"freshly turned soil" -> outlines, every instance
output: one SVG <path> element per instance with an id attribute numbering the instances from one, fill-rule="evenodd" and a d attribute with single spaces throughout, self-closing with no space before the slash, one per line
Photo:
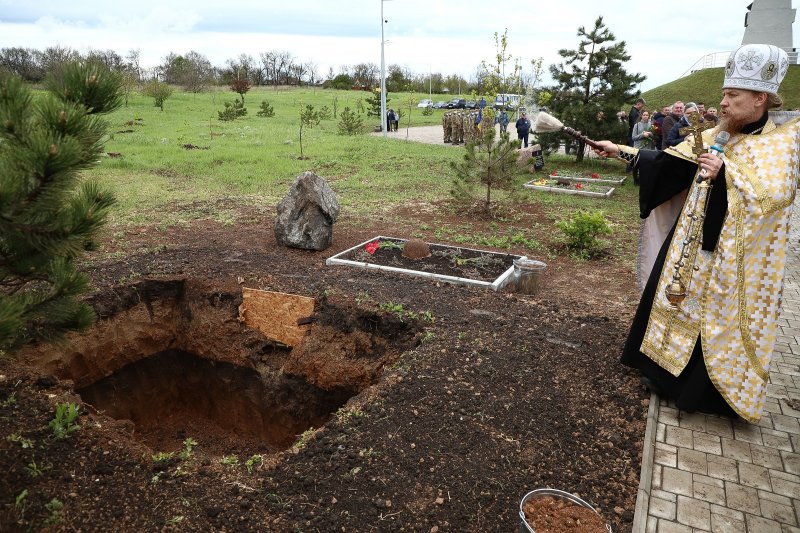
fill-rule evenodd
<path id="1" fill-rule="evenodd" d="M 527 522 L 535 533 L 608 533 L 605 522 L 598 514 L 587 508 L 564 500 L 547 496 L 545 497 L 533 498 L 524 503 L 523 510 Z"/>
<path id="2" fill-rule="evenodd" d="M 241 402 L 212 402 L 225 408 L 220 418 L 170 419 L 171 412 L 149 409 L 152 425 L 136 426 L 138 411 L 115 418 L 108 400 L 98 409 L 79 395 L 108 373 L 75 354 L 75 343 L 50 347 L 48 355 L 32 359 L 0 358 L 0 531 L 116 531 L 121 533 L 153 531 L 302 532 L 506 533 L 519 530 L 519 501 L 532 489 L 551 486 L 578 495 L 593 505 L 618 533 L 632 530 L 649 396 L 636 375 L 617 361 L 638 299 L 632 264 L 616 251 L 635 246 L 635 231 L 615 233 L 609 255 L 587 261 L 574 260 L 550 238 L 553 218 L 532 202 L 497 227 L 508 235 L 518 227 L 545 228 L 536 236 L 553 254 L 531 258 L 546 260 L 545 290 L 535 297 L 506 290 L 496 292 L 374 270 L 325 265 L 325 259 L 377 235 L 416 236 L 430 243 L 457 244 L 436 236 L 436 228 L 458 228 L 465 236 L 485 231 L 486 222 L 434 205 L 399 207 L 384 220 L 345 214 L 335 225 L 333 246 L 321 253 L 278 246 L 272 228 L 274 205 L 259 209 L 237 206 L 236 225 L 205 218 L 174 227 L 144 226 L 106 235 L 100 252 L 82 267 L 93 280 L 92 302 L 99 316 L 97 330 L 128 314 L 131 318 L 103 331 L 94 351 L 108 362 L 141 359 L 132 349 L 144 340 L 215 360 L 214 366 L 198 363 L 195 393 L 219 397 L 218 385 L 206 385 L 210 372 L 232 384 L 224 393 Z M 314 297 L 330 311 L 314 313 L 312 344 L 290 350 L 275 344 L 236 320 L 242 286 Z M 254 427 L 249 399 L 260 388 L 242 385 L 228 362 L 268 376 L 282 368 L 284 376 L 267 383 L 280 393 L 268 415 L 297 437 L 292 447 L 276 452 Z M 78 429 L 59 441 L 48 426 L 61 402 L 79 405 Z M 122 398 L 167 400 L 188 398 L 185 388 L 150 395 L 146 389 Z M 305 408 L 314 431 L 293 428 L 284 413 L 299 413 Z M 141 380 L 164 387 L 175 379 L 141 370 Z M 187 279 L 178 284 L 134 286 L 140 279 Z M 387 301 L 433 321 L 384 311 Z M 184 330 L 155 329 L 162 317 L 172 317 Z M 246 424 L 224 434 L 227 421 L 248 416 Z M 535 251 L 519 247 L 494 251 L 531 257 Z M 70 354 L 71 377 L 61 376 L 64 354 Z M 321 415 L 310 401 L 338 410 Z M 184 297 L 183 304 L 169 307 L 161 302 Z M 198 443 L 182 458 L 189 437 Z M 91 399 L 114 389 L 111 382 Z M 313 353 L 326 352 L 324 364 Z M 194 293 L 204 300 L 185 300 Z"/>

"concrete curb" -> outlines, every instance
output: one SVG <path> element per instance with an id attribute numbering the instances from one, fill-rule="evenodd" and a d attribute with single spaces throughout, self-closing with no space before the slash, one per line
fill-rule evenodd
<path id="1" fill-rule="evenodd" d="M 659 406 L 659 397 L 655 394 L 651 394 L 650 402 L 648 411 L 646 429 L 644 437 L 642 457 L 642 465 L 640 475 L 640 480 L 635 507 L 632 529 L 632 533 L 645 533 L 647 524 L 649 505 L 649 499 L 651 490 L 654 462 L 654 454 L 658 420 Z"/>

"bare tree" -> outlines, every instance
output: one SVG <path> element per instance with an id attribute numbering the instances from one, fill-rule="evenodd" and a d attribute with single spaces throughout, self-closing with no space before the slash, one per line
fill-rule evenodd
<path id="1" fill-rule="evenodd" d="M 352 67 L 352 76 L 356 84 L 358 84 L 370 88 L 379 85 L 379 75 L 380 69 L 375 63 L 360 63 Z"/>
<path id="2" fill-rule="evenodd" d="M 142 74 L 140 64 L 140 49 L 131 49 L 126 56 L 127 64 L 127 69 L 134 74 L 137 81 L 140 81 L 142 78 Z"/>
<path id="3" fill-rule="evenodd" d="M 42 68 L 45 73 L 55 73 L 61 70 L 67 64 L 80 60 L 80 54 L 76 51 L 68 47 L 64 47 L 60 46 L 47 47 L 42 54 Z"/>
<path id="4" fill-rule="evenodd" d="M 44 78 L 45 73 L 42 67 L 42 54 L 37 50 L 29 48 L 15 47 L 5 48 L 0 50 L 0 70 L 4 70 L 10 73 L 18 75 L 28 82 L 39 82 Z"/>
<path id="5" fill-rule="evenodd" d="M 105 51 L 90 49 L 86 55 L 86 59 L 91 62 L 100 63 L 109 69 L 118 72 L 122 72 L 125 68 L 125 62 L 123 58 L 113 50 L 105 50 Z"/>
<path id="6" fill-rule="evenodd" d="M 293 56 L 288 52 L 276 52 L 276 70 L 278 83 L 281 84 L 288 85 L 290 82 L 291 71 L 293 62 Z"/>
<path id="7" fill-rule="evenodd" d="M 274 85 L 278 85 L 277 74 L 277 53 L 274 51 L 260 53 L 261 68 L 264 74 L 265 83 Z"/>
<path id="8" fill-rule="evenodd" d="M 311 86 L 316 85 L 320 81 L 319 68 L 313 61 L 309 61 L 304 64 L 306 79 Z"/>

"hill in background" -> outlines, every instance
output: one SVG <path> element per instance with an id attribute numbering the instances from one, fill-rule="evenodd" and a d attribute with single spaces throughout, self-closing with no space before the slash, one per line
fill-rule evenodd
<path id="1" fill-rule="evenodd" d="M 721 99 L 721 89 L 724 78 L 724 68 L 710 68 L 697 71 L 687 76 L 645 92 L 641 95 L 647 103 L 646 108 L 652 110 L 658 110 L 665 105 L 670 105 L 678 100 L 700 102 L 704 102 L 707 107 L 718 107 Z M 784 98 L 784 105 L 782 109 L 789 110 L 800 109 L 800 65 L 791 65 L 787 74 L 781 85 L 779 93 Z"/>

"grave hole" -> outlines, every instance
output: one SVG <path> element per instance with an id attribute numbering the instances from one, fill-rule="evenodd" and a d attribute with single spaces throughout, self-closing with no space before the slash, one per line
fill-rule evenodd
<path id="1" fill-rule="evenodd" d="M 135 437 L 155 451 L 174 451 L 181 448 L 183 440 L 190 437 L 202 444 L 204 451 L 217 455 L 232 453 L 242 448 L 267 454 L 287 448 L 308 428 L 320 428 L 356 391 L 341 389 L 327 391 L 314 386 L 299 378 L 280 373 L 266 380 L 256 370 L 222 362 L 211 361 L 180 350 L 168 350 L 127 365 L 110 376 L 77 391 L 83 400 L 112 418 L 131 422 L 135 428 Z"/>
<path id="2" fill-rule="evenodd" d="M 348 400 L 379 380 L 384 368 L 398 360 L 403 351 L 419 343 L 420 326 L 416 322 L 346 304 L 337 305 L 324 301 L 317 305 L 308 334 L 291 349 L 262 335 L 239 320 L 239 305 L 244 301 L 240 289 L 225 291 L 183 280 L 159 280 L 115 288 L 94 298 L 92 303 L 101 318 L 90 332 L 71 336 L 67 347 L 40 346 L 33 348 L 27 359 L 36 361 L 41 370 L 71 381 L 85 404 L 114 419 L 134 437 L 155 452 L 179 451 L 187 437 L 199 442 L 197 450 L 212 456 L 236 453 L 241 459 L 255 453 L 267 454 L 289 448 L 306 429 L 322 427 Z"/>

